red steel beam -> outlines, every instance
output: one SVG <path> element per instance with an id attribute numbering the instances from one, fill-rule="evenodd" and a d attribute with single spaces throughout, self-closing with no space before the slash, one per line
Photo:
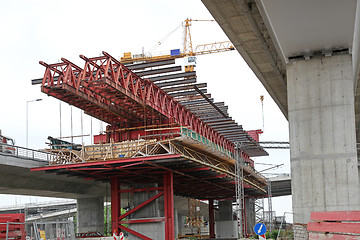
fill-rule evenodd
<path id="1" fill-rule="evenodd" d="M 125 231 L 130 233 L 144 240 L 154 240 L 150 238 L 131 229 L 126 227 L 122 225 L 119 225 L 119 227 Z"/>
<path id="2" fill-rule="evenodd" d="M 208 200 L 209 204 L 209 232 L 210 238 L 215 238 L 215 228 L 214 211 L 214 200 L 212 199 L 210 199 Z"/>
<path id="3" fill-rule="evenodd" d="M 147 223 L 160 222 L 165 221 L 165 218 L 161 217 L 163 218 L 149 218 L 143 219 L 127 220 L 121 221 L 118 223 L 122 224 L 141 223 Z"/>
<path id="4" fill-rule="evenodd" d="M 175 239 L 174 230 L 174 209 L 173 188 L 173 173 L 171 172 L 168 172 L 164 173 L 164 202 L 165 222 L 165 240 L 171 240 Z"/>
<path id="5" fill-rule="evenodd" d="M 119 217 L 119 221 L 120 220 L 126 217 L 136 211 L 150 203 L 156 199 L 162 196 L 163 194 L 164 196 L 164 192 L 159 192 L 159 193 L 155 195 L 149 199 L 135 207 Z"/>
<path id="6" fill-rule="evenodd" d="M 115 177 L 111 177 L 110 181 L 111 185 L 111 206 L 112 226 L 112 230 L 113 234 L 115 231 L 118 235 L 120 229 L 119 228 L 119 218 L 121 214 L 121 197 L 119 192 L 120 188 L 119 177 L 117 176 L 113 176 Z"/>
<path id="7" fill-rule="evenodd" d="M 129 193 L 142 192 L 146 192 L 159 190 L 163 190 L 163 187 L 153 187 L 151 188 L 136 188 L 138 189 L 133 188 L 121 190 L 118 192 L 123 193 Z"/>
<path id="8" fill-rule="evenodd" d="M 100 165 L 105 166 L 109 166 L 109 168 L 112 164 L 125 163 L 144 161 L 149 161 L 163 159 L 181 158 L 181 154 L 166 154 L 168 155 L 164 155 L 158 156 L 160 155 L 149 156 L 130 158 L 123 158 L 115 160 L 110 160 L 103 162 L 94 162 L 82 163 L 78 163 L 63 165 L 48 166 L 35 168 L 32 168 L 31 171 L 44 171 L 48 170 L 65 169 L 69 171 L 73 169 L 85 167 L 96 166 Z"/>

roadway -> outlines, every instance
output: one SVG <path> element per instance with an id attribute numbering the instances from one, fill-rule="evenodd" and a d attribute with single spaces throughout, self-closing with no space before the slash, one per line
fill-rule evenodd
<path id="1" fill-rule="evenodd" d="M 0 152 L 0 182 L 2 183 L 0 187 L 0 194 L 10 194 L 23 195 L 38 196 L 74 199 L 101 196 L 105 196 L 106 188 L 106 184 L 101 182 L 89 181 L 74 177 L 70 177 L 63 175 L 49 174 L 45 174 L 42 172 L 31 172 L 30 168 L 40 167 L 48 165 L 45 153 L 29 149 L 17 147 L 17 155 L 13 155 Z"/>

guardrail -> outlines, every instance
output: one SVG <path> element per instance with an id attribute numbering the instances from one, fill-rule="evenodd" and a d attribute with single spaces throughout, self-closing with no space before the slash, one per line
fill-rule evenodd
<path id="1" fill-rule="evenodd" d="M 3 143 L 0 143 L 0 154 L 4 154 L 6 155 L 13 156 L 41 161 L 50 162 L 56 156 L 53 154 L 48 152 L 36 150 L 31 149 L 18 146 L 15 146 Z"/>

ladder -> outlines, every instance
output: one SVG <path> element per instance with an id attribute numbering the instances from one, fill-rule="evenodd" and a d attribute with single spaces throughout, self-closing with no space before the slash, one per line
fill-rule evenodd
<path id="1" fill-rule="evenodd" d="M 238 142 L 235 145 L 235 174 L 236 202 L 237 224 L 237 231 L 238 237 L 243 238 L 244 238 L 246 234 L 245 225 L 245 213 L 244 208 L 245 210 L 244 188 L 243 182 L 244 174 L 243 169 L 244 163 L 242 154 L 243 154 L 241 149 L 242 143 Z"/>
<path id="2" fill-rule="evenodd" d="M 272 181 L 268 180 L 268 210 L 269 226 L 269 231 L 272 232 L 273 226 L 274 221 L 273 220 L 272 201 L 272 197 L 271 182 Z"/>

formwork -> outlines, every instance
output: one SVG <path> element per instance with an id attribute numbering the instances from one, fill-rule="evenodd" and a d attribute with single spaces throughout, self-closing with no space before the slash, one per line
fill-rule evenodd
<path id="1" fill-rule="evenodd" d="M 61 63 L 51 64 L 40 62 L 46 69 L 43 79 L 33 80 L 33 84 L 41 84 L 42 92 L 82 109 L 88 114 L 109 124 L 104 132 L 94 137 L 95 144 L 82 147 L 81 151 L 66 149 L 57 149 L 51 150 L 55 156 L 50 166 L 35 169 L 31 171 L 41 171 L 78 177 L 90 180 L 111 182 L 112 222 L 113 231 L 124 230 L 143 239 L 151 239 L 123 225 L 125 223 L 137 223 L 164 222 L 165 240 L 174 239 L 174 228 L 173 195 L 205 200 L 212 204 L 214 200 L 234 200 L 236 195 L 235 188 L 236 183 L 235 159 L 241 155 L 242 159 L 241 167 L 244 173 L 243 184 L 245 197 L 265 196 L 267 183 L 262 175 L 255 171 L 252 157 L 268 155 L 258 143 L 259 130 L 247 132 L 230 117 L 224 104 L 215 102 L 207 92 L 205 83 L 196 83 L 196 71 L 181 72 L 181 66 L 174 66 L 176 60 L 166 60 L 148 63 L 144 62 L 125 65 L 103 51 L 104 56 L 89 58 L 80 56 L 85 62 L 84 69 L 63 58 Z M 123 220 L 128 216 L 157 199 L 164 201 L 164 217 Z M 127 192 L 153 192 L 152 197 L 124 214 L 120 213 L 121 195 Z M 121 184 L 131 186 L 143 184 L 149 187 L 122 189 Z M 210 236 L 214 237 L 214 219 L 210 221 Z M 241 150 L 234 145 L 241 142 Z"/>

